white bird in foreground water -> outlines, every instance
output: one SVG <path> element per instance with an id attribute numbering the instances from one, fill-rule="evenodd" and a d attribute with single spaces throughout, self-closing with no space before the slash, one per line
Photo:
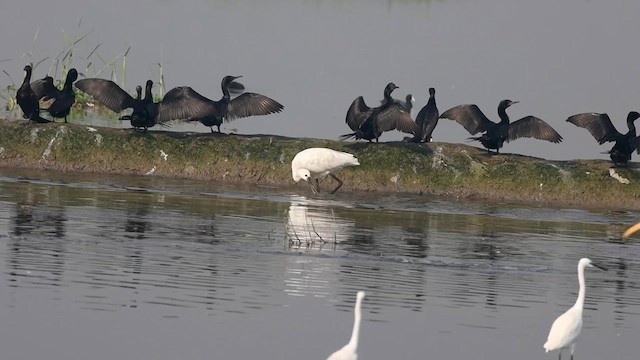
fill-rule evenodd
<path id="1" fill-rule="evenodd" d="M 343 347 L 332 354 L 326 360 L 358 360 L 357 351 L 359 335 L 359 331 L 361 319 L 361 303 L 365 296 L 365 291 L 358 291 L 357 296 L 354 313 L 354 325 L 351 338 L 348 344 Z"/>
<path id="2" fill-rule="evenodd" d="M 570 348 L 571 356 L 572 360 L 575 348 L 575 342 L 582 328 L 582 315 L 585 296 L 585 288 L 584 271 L 585 267 L 595 267 L 606 271 L 606 268 L 593 263 L 587 258 L 581 258 L 578 264 L 579 294 L 574 305 L 564 313 L 557 318 L 552 325 L 546 342 L 543 346 L 547 353 L 559 349 L 559 354 L 558 359 L 561 359 L 562 350 L 566 348 Z"/>
<path id="3" fill-rule="evenodd" d="M 337 187 L 330 194 L 334 193 L 342 186 L 343 182 L 332 173 L 346 166 L 353 166 L 360 165 L 357 158 L 353 155 L 349 153 L 337 151 L 326 148 L 308 148 L 298 153 L 291 162 L 293 180 L 297 182 L 302 179 L 309 182 L 314 193 L 320 192 L 319 179 L 328 175 L 338 182 Z M 315 180 L 315 185 L 311 180 Z"/>

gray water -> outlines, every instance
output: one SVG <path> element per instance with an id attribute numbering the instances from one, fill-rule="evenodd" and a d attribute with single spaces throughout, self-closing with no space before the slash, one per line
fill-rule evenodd
<path id="1" fill-rule="evenodd" d="M 121 55 L 131 46 L 127 59 L 126 87 L 130 91 L 148 79 L 159 81 L 162 62 L 166 89 L 187 84 L 212 100 L 220 97 L 220 80 L 225 74 L 242 75 L 247 90 L 270 96 L 285 105 L 284 113 L 263 117 L 242 119 L 222 125 L 225 132 L 336 139 L 350 130 L 344 123 L 346 111 L 356 97 L 362 95 L 369 106 L 379 103 L 384 85 L 393 80 L 400 88 L 393 95 L 399 99 L 412 92 L 416 99 L 414 117 L 427 100 L 427 89 L 434 86 L 440 112 L 463 103 L 476 103 L 490 119 L 497 119 L 497 103 L 504 98 L 521 101 L 508 110 L 513 120 L 531 114 L 546 120 L 566 139 L 559 145 L 525 138 L 506 145 L 503 151 L 554 159 L 609 158 L 601 153 L 610 149 L 611 145 L 599 146 L 587 131 L 564 122 L 570 115 L 586 112 L 607 112 L 618 129 L 625 132 L 626 113 L 639 108 L 640 84 L 637 79 L 640 51 L 636 43 L 640 33 L 637 16 L 640 11 L 640 2 L 625 0 L 596 1 L 574 0 L 490 0 L 404 1 L 400 0 L 304 1 L 209 0 L 195 1 L 62 0 L 50 3 L 24 0 L 12 2 L 0 15 L 0 33 L 5 34 L 0 65 L 19 84 L 28 52 L 35 63 L 46 58 L 33 73 L 36 78 L 55 71 L 52 65 L 57 55 L 70 47 L 66 44 L 88 33 L 75 47 L 71 64 L 86 74 L 109 78 L 112 70 L 95 55 L 99 54 L 107 63 L 118 58 L 117 82 L 121 82 Z M 433 134 L 435 141 L 461 143 L 470 135 L 459 125 L 443 119 Z M 200 124 L 174 125 L 176 131 L 210 131 Z M 384 133 L 382 141 L 402 139 L 404 133 Z M 101 124 L 101 115 L 88 113 L 86 121 Z M 0 78 L 2 88 L 12 83 L 4 74 Z"/>
<path id="2" fill-rule="evenodd" d="M 312 196 L 306 186 L 286 188 L 233 187 L 203 182 L 154 178 L 64 174 L 0 169 L 0 347 L 4 359 L 324 359 L 349 340 L 356 291 L 365 290 L 360 348 L 360 359 L 556 359 L 556 354 L 545 355 L 542 347 L 553 319 L 574 303 L 577 292 L 576 264 L 580 257 L 588 256 L 609 268 L 608 272 L 588 269 L 583 332 L 577 344 L 576 359 L 637 359 L 637 333 L 640 328 L 640 248 L 635 241 L 621 242 L 619 235 L 626 226 L 637 221 L 640 213 L 533 207 L 503 203 L 467 202 L 413 195 L 340 192 L 336 195 Z"/>

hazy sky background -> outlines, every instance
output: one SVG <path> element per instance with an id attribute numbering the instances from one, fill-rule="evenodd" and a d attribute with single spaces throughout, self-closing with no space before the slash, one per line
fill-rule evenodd
<path id="1" fill-rule="evenodd" d="M 629 0 L 597 1 L 572 0 L 400 1 L 301 1 L 285 0 L 263 1 L 179 1 L 159 0 L 129 1 L 63 0 L 46 3 L 28 0 L 11 3 L 10 11 L 1 12 L 0 23 L 4 43 L 1 67 L 20 83 L 25 59 L 21 56 L 31 50 L 35 31 L 40 30 L 34 49 L 34 61 L 56 55 L 65 48 L 64 33 L 74 38 L 92 32 L 76 46 L 74 65 L 83 72 L 88 62 L 83 59 L 98 43 L 101 56 L 110 61 L 131 46 L 127 59 L 127 87 L 129 91 L 149 78 L 158 80 L 158 63 L 162 60 L 167 88 L 186 84 L 211 99 L 220 99 L 220 80 L 225 74 L 242 75 L 247 90 L 270 96 L 285 105 L 285 111 L 278 115 L 242 119 L 223 125 L 223 130 L 235 129 L 242 134 L 270 134 L 337 139 L 339 135 L 350 132 L 343 119 L 350 104 L 360 94 L 370 106 L 378 105 L 384 86 L 392 80 L 400 87 L 393 95 L 397 98 L 415 94 L 414 116 L 426 102 L 428 87 L 436 87 L 439 112 L 463 103 L 476 103 L 490 119 L 497 120 L 497 102 L 506 98 L 522 102 L 507 110 L 513 121 L 527 115 L 536 115 L 555 127 L 566 140 L 560 144 L 528 139 L 506 144 L 503 151 L 556 159 L 591 158 L 609 159 L 602 152 L 609 150 L 613 144 L 599 146 L 587 131 L 565 122 L 568 116 L 583 112 L 607 112 L 618 129 L 626 133 L 625 118 L 629 110 L 640 110 L 640 52 L 638 48 L 640 2 Z M 463 142 L 469 135 L 459 124 L 443 119 L 434 132 L 434 141 Z M 35 70 L 34 78 L 43 77 L 52 63 L 48 59 Z M 175 128 L 192 131 L 209 131 L 199 123 Z M 404 133 L 384 133 L 381 141 L 400 140 Z M 2 87 L 12 83 L 5 74 L 0 79 Z"/>

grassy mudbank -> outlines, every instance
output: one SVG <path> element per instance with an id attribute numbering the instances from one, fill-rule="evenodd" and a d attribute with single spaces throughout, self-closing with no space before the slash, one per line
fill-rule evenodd
<path id="1" fill-rule="evenodd" d="M 609 162 L 599 160 L 577 161 L 550 161 L 525 156 L 505 154 L 490 157 L 484 150 L 461 144 L 436 143 L 422 144 L 395 143 L 377 144 L 345 142 L 317 139 L 302 139 L 263 135 L 248 136 L 202 133 L 182 133 L 166 131 L 135 132 L 129 129 L 116 129 L 57 123 L 36 125 L 20 121 L 0 120 L 0 166 L 47 169 L 100 173 L 127 174 L 205 179 L 228 183 L 293 185 L 290 167 L 291 160 L 298 151 L 310 147 L 325 147 L 353 153 L 360 159 L 361 166 L 341 170 L 340 177 L 345 181 L 342 191 L 349 190 L 420 193 L 470 198 L 480 198 L 585 207 L 601 207 L 621 209 L 640 209 L 640 173 L 637 168 L 617 169 L 611 175 Z M 299 191 L 310 191 L 306 186 Z"/>

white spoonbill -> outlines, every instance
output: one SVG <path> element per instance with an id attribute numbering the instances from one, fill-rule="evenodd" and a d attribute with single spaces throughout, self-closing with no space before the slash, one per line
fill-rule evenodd
<path id="1" fill-rule="evenodd" d="M 558 359 L 561 360 L 561 354 L 563 349 L 569 348 L 571 353 L 571 360 L 573 360 L 576 339 L 580 333 L 582 326 L 582 317 L 585 294 L 585 288 L 584 271 L 585 267 L 595 267 L 606 271 L 606 268 L 596 264 L 587 258 L 581 258 L 578 264 L 578 269 L 579 291 L 577 299 L 574 305 L 554 321 L 550 330 L 547 341 L 543 346 L 546 352 L 559 350 L 559 354 Z"/>
<path id="2" fill-rule="evenodd" d="M 326 360 L 357 360 L 357 350 L 359 337 L 359 333 L 361 318 L 361 303 L 365 296 L 365 291 L 358 291 L 357 295 L 354 313 L 354 324 L 350 341 L 346 345 L 329 356 Z"/>
<path id="3" fill-rule="evenodd" d="M 308 148 L 298 153 L 291 162 L 293 180 L 297 182 L 302 179 L 310 183 L 314 193 L 320 193 L 319 179 L 328 175 L 332 177 L 338 184 L 331 194 L 335 193 L 344 183 L 332 173 L 346 166 L 353 166 L 360 165 L 357 158 L 353 155 L 349 153 L 337 151 L 326 148 Z M 315 185 L 311 180 L 315 180 Z"/>

